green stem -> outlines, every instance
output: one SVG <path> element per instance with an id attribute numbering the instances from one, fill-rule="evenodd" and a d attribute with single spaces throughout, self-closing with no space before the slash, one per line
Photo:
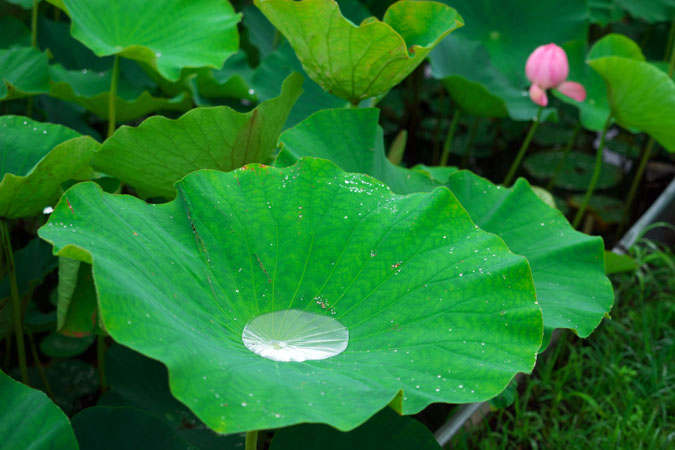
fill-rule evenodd
<path id="1" fill-rule="evenodd" d="M 448 133 L 444 142 L 443 149 L 440 161 L 440 166 L 445 166 L 448 160 L 454 135 L 459 119 L 461 115 L 461 109 L 457 108 L 453 116 Z"/>
<path id="2" fill-rule="evenodd" d="M 250 431 L 246 432 L 245 441 L 245 450 L 257 450 L 257 445 L 258 431 L 256 430 L 254 431 Z"/>
<path id="3" fill-rule="evenodd" d="M 610 114 L 603 128 L 600 143 L 597 149 L 594 171 L 589 185 L 581 205 L 574 218 L 573 222 L 573 226 L 575 229 L 579 225 L 594 191 L 596 185 L 600 175 L 602 166 L 602 158 L 606 135 L 610 125 L 612 118 Z"/>
<path id="4" fill-rule="evenodd" d="M 675 16 L 672 20 L 670 28 L 667 42 L 666 51 L 664 57 L 665 60 L 668 60 L 668 56 L 670 55 L 670 60 L 671 64 L 669 66 L 669 73 L 672 77 L 673 63 L 675 56 Z"/>
<path id="5" fill-rule="evenodd" d="M 109 95 L 108 116 L 108 132 L 107 136 L 110 137 L 114 133 L 116 126 L 116 95 L 118 83 L 119 73 L 119 62 L 120 58 L 119 55 L 115 55 L 112 73 L 111 78 L 111 82 Z"/>
<path id="6" fill-rule="evenodd" d="M 41 379 L 45 388 L 46 392 L 50 399 L 54 400 L 54 395 L 45 373 L 38 354 L 37 349 L 32 333 L 28 330 L 25 331 L 28 336 L 32 355 Z"/>
<path id="7" fill-rule="evenodd" d="M 670 57 L 668 71 L 669 76 L 672 78 L 674 69 L 675 69 L 675 44 L 671 42 Z M 671 28 L 675 29 L 675 19 L 673 19 L 673 27 Z"/>
<path id="8" fill-rule="evenodd" d="M 575 129 L 563 152 L 563 155 L 561 159 L 558 163 L 551 178 L 544 189 L 550 191 L 553 187 L 558 177 L 568 158 L 570 152 L 573 147 L 577 137 L 581 129 L 581 123 L 577 122 Z"/>
<path id="9" fill-rule="evenodd" d="M 629 192 L 619 226 L 617 230 L 617 237 L 621 235 L 631 211 L 633 203 L 647 164 L 651 156 L 655 140 L 650 137 L 644 149 Z"/>
<path id="10" fill-rule="evenodd" d="M 474 146 L 475 140 L 481 119 L 481 117 L 479 116 L 475 118 L 475 119 L 470 130 L 469 137 L 464 150 L 464 154 L 461 162 L 460 167 L 462 169 L 466 168 L 469 162 L 472 151 Z"/>
<path id="11" fill-rule="evenodd" d="M 2 237 L 2 246 L 5 252 L 8 269 L 8 276 L 10 283 L 10 293 L 13 309 L 14 330 L 16 335 L 17 349 L 22 382 L 27 385 L 29 385 L 22 322 L 21 305 L 16 276 L 16 272 L 13 253 L 7 221 L 3 218 L 0 222 Z"/>
<path id="12" fill-rule="evenodd" d="M 104 335 L 97 335 L 97 358 L 99 377 L 101 392 L 104 392 L 108 389 L 106 376 L 105 371 L 105 354 L 106 348 Z"/>
<path id="13" fill-rule="evenodd" d="M 2 368 L 5 372 L 9 371 L 11 359 L 12 338 L 11 334 L 5 337 L 5 354 L 3 362 L 3 366 Z"/>
<path id="14" fill-rule="evenodd" d="M 538 109 L 537 114 L 531 125 L 531 126 L 512 165 L 503 182 L 503 185 L 507 187 L 510 185 L 513 179 L 528 148 L 534 134 L 538 126 L 543 108 L 541 105 Z"/>
<path id="15" fill-rule="evenodd" d="M 33 47 L 37 47 L 37 32 L 38 6 L 38 0 L 32 0 L 31 23 L 31 44 Z"/>

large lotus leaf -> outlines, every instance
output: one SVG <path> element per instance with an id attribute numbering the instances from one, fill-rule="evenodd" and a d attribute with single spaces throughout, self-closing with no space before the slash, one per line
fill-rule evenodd
<path id="1" fill-rule="evenodd" d="M 30 31 L 23 22 L 12 16 L 4 16 L 0 18 L 0 49 L 5 49 L 14 46 L 30 46 L 31 40 Z"/>
<path id="2" fill-rule="evenodd" d="M 349 104 L 344 100 L 325 91 L 317 84 L 306 76 L 302 65 L 288 43 L 284 43 L 266 58 L 262 62 L 256 69 L 251 81 L 252 85 L 259 100 L 265 100 L 274 97 L 279 90 L 284 79 L 290 74 L 295 71 L 305 76 L 304 91 L 294 106 L 286 122 L 286 127 L 295 125 L 305 119 L 313 113 L 324 109 L 345 107 Z"/>
<path id="3" fill-rule="evenodd" d="M 79 448 L 69 421 L 65 414 L 43 393 L 14 380 L 0 370 L 0 398 L 2 398 L 2 419 L 0 423 L 0 432 L 3 447 L 9 449 L 29 449 L 33 450 L 50 449 L 76 450 Z"/>
<path id="4" fill-rule="evenodd" d="M 194 449 L 157 416 L 132 407 L 121 407 L 117 408 L 97 406 L 85 409 L 73 417 L 73 428 L 80 446 L 80 450 L 107 450 L 130 449 L 157 450 L 190 450 Z"/>
<path id="5" fill-rule="evenodd" d="M 103 321 L 113 339 L 167 365 L 172 393 L 214 431 L 229 432 L 278 427 L 303 422 L 324 422 L 344 431 L 356 427 L 390 402 L 398 413 L 416 413 L 432 402 L 472 402 L 488 399 L 501 391 L 516 372 L 530 372 L 541 342 L 542 320 L 526 258 L 511 254 L 501 239 L 478 228 L 447 188 L 439 188 L 430 193 L 397 196 L 370 176 L 345 173 L 328 161 L 309 158 L 286 170 L 252 164 L 234 172 L 200 171 L 187 176 L 176 185 L 180 195 L 172 203 L 148 205 L 133 197 L 104 194 L 95 183 L 81 183 L 68 190 L 39 235 L 54 245 L 54 253 L 92 263 Z M 289 348 L 273 344 L 267 358 L 251 352 L 243 343 L 242 331 L 255 319 L 284 318 L 289 313 L 300 321 L 281 325 L 284 330 L 306 325 L 307 318 L 339 326 L 340 353 L 330 358 L 295 362 L 279 362 Z"/>
<path id="6" fill-rule="evenodd" d="M 585 191 L 589 184 L 594 170 L 595 158 L 591 155 L 582 152 L 570 151 L 555 181 L 555 185 L 567 189 Z M 525 159 L 523 166 L 532 176 L 541 180 L 546 180 L 553 176 L 564 155 L 558 151 L 547 151 L 534 154 Z M 603 162 L 596 186 L 597 189 L 606 189 L 614 186 L 621 181 L 622 174 L 621 169 Z"/>
<path id="7" fill-rule="evenodd" d="M 215 433 L 198 420 L 191 411 L 172 396 L 169 387 L 169 381 L 166 367 L 157 361 L 148 358 L 123 346 L 114 344 L 106 352 L 106 375 L 110 388 L 102 395 L 97 404 L 99 406 L 129 406 L 152 413 L 170 425 L 173 431 L 195 447 L 206 450 L 215 448 L 222 449 L 243 447 L 243 435 L 223 435 Z"/>
<path id="8" fill-rule="evenodd" d="M 48 92 L 49 88 L 48 60 L 47 55 L 32 47 L 13 47 L 6 50 L 0 50 L 0 100 L 11 99 L 40 94 Z"/>
<path id="9" fill-rule="evenodd" d="M 602 256 L 602 240 L 574 231 L 562 215 L 539 200 L 523 179 L 512 189 L 498 188 L 481 178 L 466 172 L 452 173 L 452 167 L 442 171 L 437 168 L 437 177 L 449 186 L 477 224 L 502 237 L 512 250 L 530 259 L 536 288 L 539 295 L 548 337 L 554 327 L 574 328 L 580 336 L 587 336 L 595 327 L 612 302 L 612 292 L 605 277 Z M 294 160 L 288 156 L 310 154 L 331 160 L 346 170 L 366 173 L 390 184 L 391 190 L 407 193 L 431 190 L 435 184 L 414 182 L 414 178 L 404 179 L 384 170 L 389 167 L 382 151 L 379 157 L 373 155 L 373 149 L 378 152 L 377 137 L 377 111 L 369 109 L 321 111 L 279 137 L 282 148 L 278 162 L 282 165 Z M 579 285 L 574 279 L 580 269 L 585 278 Z M 486 222 L 489 211 L 495 212 L 494 220 Z M 593 287 L 586 289 L 586 284 L 596 283 Z M 334 123 L 341 123 L 344 127 L 335 127 Z M 574 261 L 575 267 L 566 267 Z"/>
<path id="10" fill-rule="evenodd" d="M 306 156 L 317 157 L 331 160 L 344 170 L 351 172 L 365 173 L 375 177 L 389 186 L 393 192 L 403 194 L 413 192 L 429 191 L 438 185 L 426 174 L 421 171 L 402 168 L 391 164 L 385 155 L 382 129 L 378 125 L 379 110 L 375 108 L 363 108 L 359 109 L 339 109 L 319 111 L 291 129 L 285 131 L 279 138 L 279 143 L 282 150 L 275 162 L 275 166 L 290 166 L 300 158 Z"/>
<path id="11" fill-rule="evenodd" d="M 220 68 L 226 59 L 238 50 L 238 35 L 236 27 L 240 17 L 226 0 L 119 0 L 112 2 L 104 0 L 63 0 L 63 5 L 71 20 L 71 32 L 74 37 L 92 50 L 98 56 L 119 55 L 146 63 L 154 68 L 165 78 L 172 81 L 179 80 L 181 69 L 188 67 L 207 67 Z"/>
<path id="12" fill-rule="evenodd" d="M 462 18 L 451 8 L 436 2 L 418 1 L 400 1 L 391 5 L 385 13 L 382 21 L 368 20 L 357 26 L 343 16 L 337 2 L 333 0 L 254 0 L 256 5 L 290 42 L 309 76 L 327 91 L 356 104 L 365 99 L 383 94 L 401 81 L 421 63 L 432 49 L 450 32 L 463 25 Z"/>
<path id="13" fill-rule="evenodd" d="M 364 424 L 349 433 L 344 433 L 324 425 L 306 424 L 286 428 L 276 431 L 269 450 L 296 450 L 301 442 L 304 449 L 341 450 L 347 449 L 354 450 L 441 450 L 439 445 L 427 427 L 420 422 L 410 417 L 397 415 L 389 408 L 385 408 Z"/>
<path id="14" fill-rule="evenodd" d="M 447 38 L 429 56 L 435 78 L 443 79 L 453 77 L 443 82 L 454 97 L 459 93 L 460 105 L 469 108 L 473 100 L 480 107 L 479 114 L 498 118 L 504 114 L 499 99 L 505 104 L 509 114 L 514 120 L 532 120 L 538 107 L 530 101 L 526 91 L 529 84 L 525 76 L 525 63 L 529 55 L 537 46 L 553 42 L 560 44 L 573 40 L 585 40 L 588 26 L 587 6 L 585 0 L 553 0 L 549 1 L 529 0 L 441 0 L 445 3 L 451 4 L 465 20 L 466 26 L 458 33 Z M 498 108 L 490 115 L 487 106 L 492 104 Z"/>
<path id="15" fill-rule="evenodd" d="M 670 152 L 675 151 L 675 129 L 673 125 L 673 118 L 675 114 L 675 83 L 671 77 L 650 63 L 620 56 L 607 56 L 593 59 L 587 63 L 602 76 L 607 84 L 608 93 L 613 119 L 620 125 L 627 128 L 636 128 L 650 135 Z"/>
<path id="16" fill-rule="evenodd" d="M 169 199 L 177 195 L 173 184 L 192 171 L 208 168 L 229 171 L 252 162 L 266 162 L 274 150 L 277 139 L 290 110 L 302 91 L 302 77 L 298 74 L 292 74 L 285 80 L 280 96 L 264 102 L 251 112 L 241 113 L 225 106 L 194 109 L 176 120 L 157 116 L 149 118 L 138 127 L 120 127 L 92 158 L 92 164 L 96 170 L 109 174 L 133 186 L 143 197 L 162 196 Z"/>
<path id="17" fill-rule="evenodd" d="M 80 70 L 68 70 L 59 65 L 54 65 L 49 68 L 50 77 L 52 82 L 49 95 L 56 98 L 76 103 L 103 119 L 108 119 L 111 70 L 107 70 L 103 72 L 93 72 L 86 69 Z M 192 105 L 191 100 L 184 93 L 171 98 L 156 97 L 146 90 L 121 81 L 115 100 L 116 117 L 119 122 L 125 122 L 139 118 L 159 110 L 173 110 L 184 111 L 189 109 Z"/>
<path id="18" fill-rule="evenodd" d="M 31 9 L 33 4 L 33 0 L 5 0 L 9 3 L 17 5 L 23 8 L 24 9 Z M 38 2 L 40 1 L 42 0 L 38 0 Z"/>
<path id="19" fill-rule="evenodd" d="M 461 171 L 451 175 L 447 185 L 466 209 L 478 226 L 503 238 L 511 250 L 526 257 L 531 265 L 538 300 L 543 312 L 545 332 L 548 337 L 554 328 L 569 328 L 582 337 L 587 337 L 597 326 L 613 305 L 613 292 L 610 281 L 605 277 L 603 240 L 574 230 L 560 211 L 547 205 L 536 196 L 525 179 L 518 179 L 512 188 L 508 189 L 498 186 L 468 171 Z"/>
<path id="20" fill-rule="evenodd" d="M 16 116 L 1 116 L 0 121 L 0 148 L 3 164 L 0 168 L 0 217 L 11 218 L 28 217 L 42 212 L 43 208 L 56 200 L 60 194 L 60 184 L 72 178 L 88 177 L 90 170 L 88 166 L 92 153 L 100 144 L 86 136 L 76 137 L 80 134 L 63 126 L 36 122 L 26 117 Z"/>

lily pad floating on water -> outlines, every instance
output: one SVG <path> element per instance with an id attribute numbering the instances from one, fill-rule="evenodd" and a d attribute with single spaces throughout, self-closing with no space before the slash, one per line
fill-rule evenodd
<path id="1" fill-rule="evenodd" d="M 4 446 L 9 449 L 34 449 L 38 450 L 57 448 L 65 450 L 75 450 L 79 448 L 73 430 L 67 417 L 61 409 L 57 406 L 43 393 L 14 380 L 0 370 L 0 396 L 3 402 L 3 419 L 0 423 L 0 434 Z"/>
<path id="2" fill-rule="evenodd" d="M 176 194 L 174 183 L 192 171 L 204 169 L 232 170 L 252 162 L 266 162 L 274 150 L 277 139 L 292 107 L 302 91 L 302 77 L 298 74 L 292 74 L 285 80 L 279 97 L 264 102 L 248 113 L 241 113 L 225 106 L 194 109 L 175 120 L 159 116 L 149 118 L 137 127 L 121 127 L 102 146 L 92 159 L 92 165 L 96 170 L 113 176 L 131 185 L 144 197 L 161 196 L 171 200 Z"/>
<path id="3" fill-rule="evenodd" d="M 202 67 L 220 68 L 228 57 L 236 53 L 239 44 L 237 26 L 241 17 L 226 0 L 117 0 L 113 2 L 102 0 L 62 0 L 60 5 L 71 18 L 71 34 L 99 56 L 119 55 L 148 64 L 168 80 L 177 81 L 183 68 Z"/>
<path id="4" fill-rule="evenodd" d="M 595 162 L 594 157 L 586 153 L 571 151 L 568 156 L 554 184 L 558 187 L 574 190 L 583 191 L 587 189 L 591 179 Z M 543 180 L 549 179 L 555 172 L 556 168 L 563 157 L 563 153 L 558 151 L 547 151 L 534 154 L 526 158 L 523 164 L 526 170 L 534 177 Z M 597 189 L 606 189 L 616 185 L 622 179 L 622 173 L 620 169 L 609 164 L 603 163 L 597 185 Z"/>
<path id="5" fill-rule="evenodd" d="M 6 115 L 0 117 L 0 155 L 5 163 L 0 169 L 0 218 L 16 218 L 32 216 L 40 213 L 60 196 L 60 184 L 72 178 L 78 179 L 87 178 L 90 174 L 89 161 L 93 151 L 99 144 L 90 137 L 82 136 L 73 130 L 59 125 L 36 122 L 26 117 Z"/>
<path id="6" fill-rule="evenodd" d="M 372 18 L 365 19 L 359 27 L 343 16 L 337 2 L 333 0 L 255 0 L 255 4 L 289 41 L 310 77 L 330 93 L 356 104 L 363 100 L 383 94 L 396 85 L 415 69 L 444 37 L 464 23 L 455 10 L 441 3 L 426 1 L 401 1 L 393 3 L 386 11 L 382 21 Z"/>
<path id="7" fill-rule="evenodd" d="M 253 164 L 233 172 L 197 171 L 176 184 L 179 195 L 172 203 L 149 205 L 133 197 L 104 194 L 95 183 L 80 183 L 67 191 L 39 235 L 54 245 L 54 253 L 93 263 L 101 314 L 107 330 L 115 340 L 167 365 L 172 393 L 213 430 L 227 433 L 284 426 L 304 422 L 324 422 L 344 431 L 358 426 L 388 404 L 401 414 L 416 413 L 432 402 L 471 402 L 485 400 L 499 393 L 516 373 L 531 371 L 542 336 L 541 310 L 537 307 L 529 266 L 523 257 L 513 255 L 500 238 L 478 229 L 448 189 L 440 188 L 430 193 L 397 196 L 371 177 L 343 172 L 327 160 L 304 158 L 291 168 L 279 169 Z M 346 349 L 332 358 L 283 363 L 251 352 L 242 341 L 244 329 L 265 314 L 296 310 L 334 320 L 349 331 Z M 281 320 L 276 326 L 293 325 Z M 289 343 L 278 341 L 280 349 Z"/>

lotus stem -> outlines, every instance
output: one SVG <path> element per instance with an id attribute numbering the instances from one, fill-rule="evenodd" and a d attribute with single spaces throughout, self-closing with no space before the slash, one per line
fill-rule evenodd
<path id="1" fill-rule="evenodd" d="M 5 337 L 5 354 L 4 356 L 2 369 L 6 372 L 8 372 L 10 367 L 11 358 L 12 338 L 11 334 Z"/>
<path id="2" fill-rule="evenodd" d="M 116 127 L 116 95 L 118 83 L 119 73 L 119 62 L 120 58 L 119 55 L 115 55 L 112 73 L 111 76 L 111 82 L 109 95 L 108 116 L 108 130 L 107 137 L 111 137 L 114 132 Z"/>
<path id="3" fill-rule="evenodd" d="M 38 370 L 39 375 L 45 387 L 46 392 L 50 399 L 54 400 L 54 395 L 45 373 L 44 369 L 41 363 L 35 342 L 32 334 L 30 330 L 26 329 L 26 333 L 28 337 L 32 355 L 35 363 Z"/>
<path id="4" fill-rule="evenodd" d="M 250 431 L 246 432 L 245 441 L 245 450 L 257 450 L 257 444 L 258 432 L 259 431 L 255 430 L 254 431 Z"/>
<path id="5" fill-rule="evenodd" d="M 37 48 L 37 32 L 38 6 L 38 0 L 32 0 L 31 23 L 31 45 Z"/>
<path id="6" fill-rule="evenodd" d="M 459 119 L 461 115 L 461 109 L 457 108 L 454 113 L 453 116 L 448 133 L 444 142 L 443 149 L 440 161 L 440 166 L 446 166 L 448 160 L 454 135 Z"/>
<path id="7" fill-rule="evenodd" d="M 481 119 L 481 117 L 479 116 L 475 118 L 469 133 L 469 137 L 464 150 L 464 154 L 461 162 L 460 167 L 462 169 L 466 168 L 469 162 L 472 151 L 474 146 L 475 140 Z"/>
<path id="8" fill-rule="evenodd" d="M 548 192 L 552 189 L 558 177 L 568 158 L 570 152 L 573 147 L 577 137 L 581 129 L 581 123 L 577 121 L 577 124 L 571 137 L 568 143 L 564 149 L 562 158 L 558 163 L 551 178 L 550 179 L 545 188 Z"/>
<path id="9" fill-rule="evenodd" d="M 105 354 L 106 348 L 104 335 L 97 335 L 97 363 L 99 375 L 99 379 L 101 391 L 103 393 L 108 389 L 106 376 L 105 371 Z"/>
<path id="10" fill-rule="evenodd" d="M 543 107 L 540 106 L 537 111 L 537 113 L 523 142 L 513 163 L 502 184 L 507 187 L 511 184 L 512 181 L 529 146 L 533 136 L 539 124 Z"/>
<path id="11" fill-rule="evenodd" d="M 13 310 L 13 322 L 16 337 L 17 349 L 22 382 L 27 385 L 29 384 L 22 322 L 22 312 L 16 276 L 16 271 L 8 226 L 6 219 L 1 219 L 0 223 L 2 238 L 2 246 L 5 252 L 5 258 L 8 268 L 8 276 L 10 283 L 10 293 Z"/>
<path id="12" fill-rule="evenodd" d="M 591 180 L 581 205 L 573 221 L 573 227 L 576 229 L 578 225 L 579 225 L 594 191 L 596 185 L 600 175 L 602 167 L 602 158 L 606 135 L 610 125 L 612 118 L 610 114 L 603 128 L 600 143 L 596 152 L 596 156 L 595 165 Z"/>
<path id="13" fill-rule="evenodd" d="M 629 192 L 626 201 L 625 206 L 620 223 L 617 229 L 617 238 L 621 235 L 631 211 L 633 203 L 647 164 L 651 156 L 655 140 L 651 137 L 650 137 L 644 149 Z"/>

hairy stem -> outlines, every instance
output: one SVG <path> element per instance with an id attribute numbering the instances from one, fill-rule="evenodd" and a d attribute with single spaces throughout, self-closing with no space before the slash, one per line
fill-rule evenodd
<path id="1" fill-rule="evenodd" d="M 8 276 L 10 283 L 10 293 L 13 309 L 13 323 L 16 336 L 17 350 L 22 382 L 29 386 L 23 330 L 22 319 L 22 311 L 16 276 L 16 271 L 8 226 L 7 221 L 3 218 L 0 222 L 2 237 L 2 246 L 5 253 L 5 258 L 8 268 Z"/>
<path id="2" fill-rule="evenodd" d="M 107 136 L 110 137 L 114 132 L 116 128 L 116 95 L 118 83 L 119 75 L 119 62 L 120 58 L 119 55 L 115 55 L 112 73 L 111 76 L 111 82 L 109 95 L 108 114 L 108 131 Z"/>
<path id="3" fill-rule="evenodd" d="M 32 355 L 37 368 L 41 379 L 45 388 L 46 392 L 50 399 L 54 400 L 54 395 L 50 385 L 47 378 L 39 357 L 35 341 L 31 332 L 26 329 L 26 333 L 28 337 Z"/>
<path id="4" fill-rule="evenodd" d="M 540 106 L 527 134 L 517 154 L 515 159 L 506 176 L 502 184 L 507 187 L 510 185 L 519 167 L 522 160 L 528 149 L 533 136 L 538 126 L 543 108 Z"/>
<path id="5" fill-rule="evenodd" d="M 455 109 L 448 133 L 444 142 L 442 153 L 440 161 L 440 166 L 445 166 L 448 160 L 454 135 L 459 119 L 461 115 L 461 110 L 458 108 Z"/>
<path id="6" fill-rule="evenodd" d="M 258 431 L 256 430 L 254 431 L 250 431 L 246 432 L 245 441 L 245 450 L 257 450 L 257 445 Z"/>
<path id="7" fill-rule="evenodd" d="M 647 164 L 651 156 L 655 140 L 650 137 L 642 153 L 642 155 L 627 197 L 623 213 L 617 232 L 617 237 L 621 235 L 631 211 L 635 198 Z"/>
<path id="8" fill-rule="evenodd" d="M 470 158 L 475 142 L 475 140 L 481 119 L 479 116 L 475 118 L 470 130 L 468 139 L 464 150 L 464 154 L 461 162 L 460 167 L 462 169 L 466 168 L 469 162 Z"/>
<path id="9" fill-rule="evenodd" d="M 602 159 L 606 135 L 610 125 L 612 118 L 610 114 L 603 128 L 600 143 L 597 149 L 596 154 L 595 165 L 591 180 L 581 205 L 573 221 L 573 226 L 575 229 L 579 225 L 594 191 L 596 185 L 600 175 L 602 167 Z"/>

